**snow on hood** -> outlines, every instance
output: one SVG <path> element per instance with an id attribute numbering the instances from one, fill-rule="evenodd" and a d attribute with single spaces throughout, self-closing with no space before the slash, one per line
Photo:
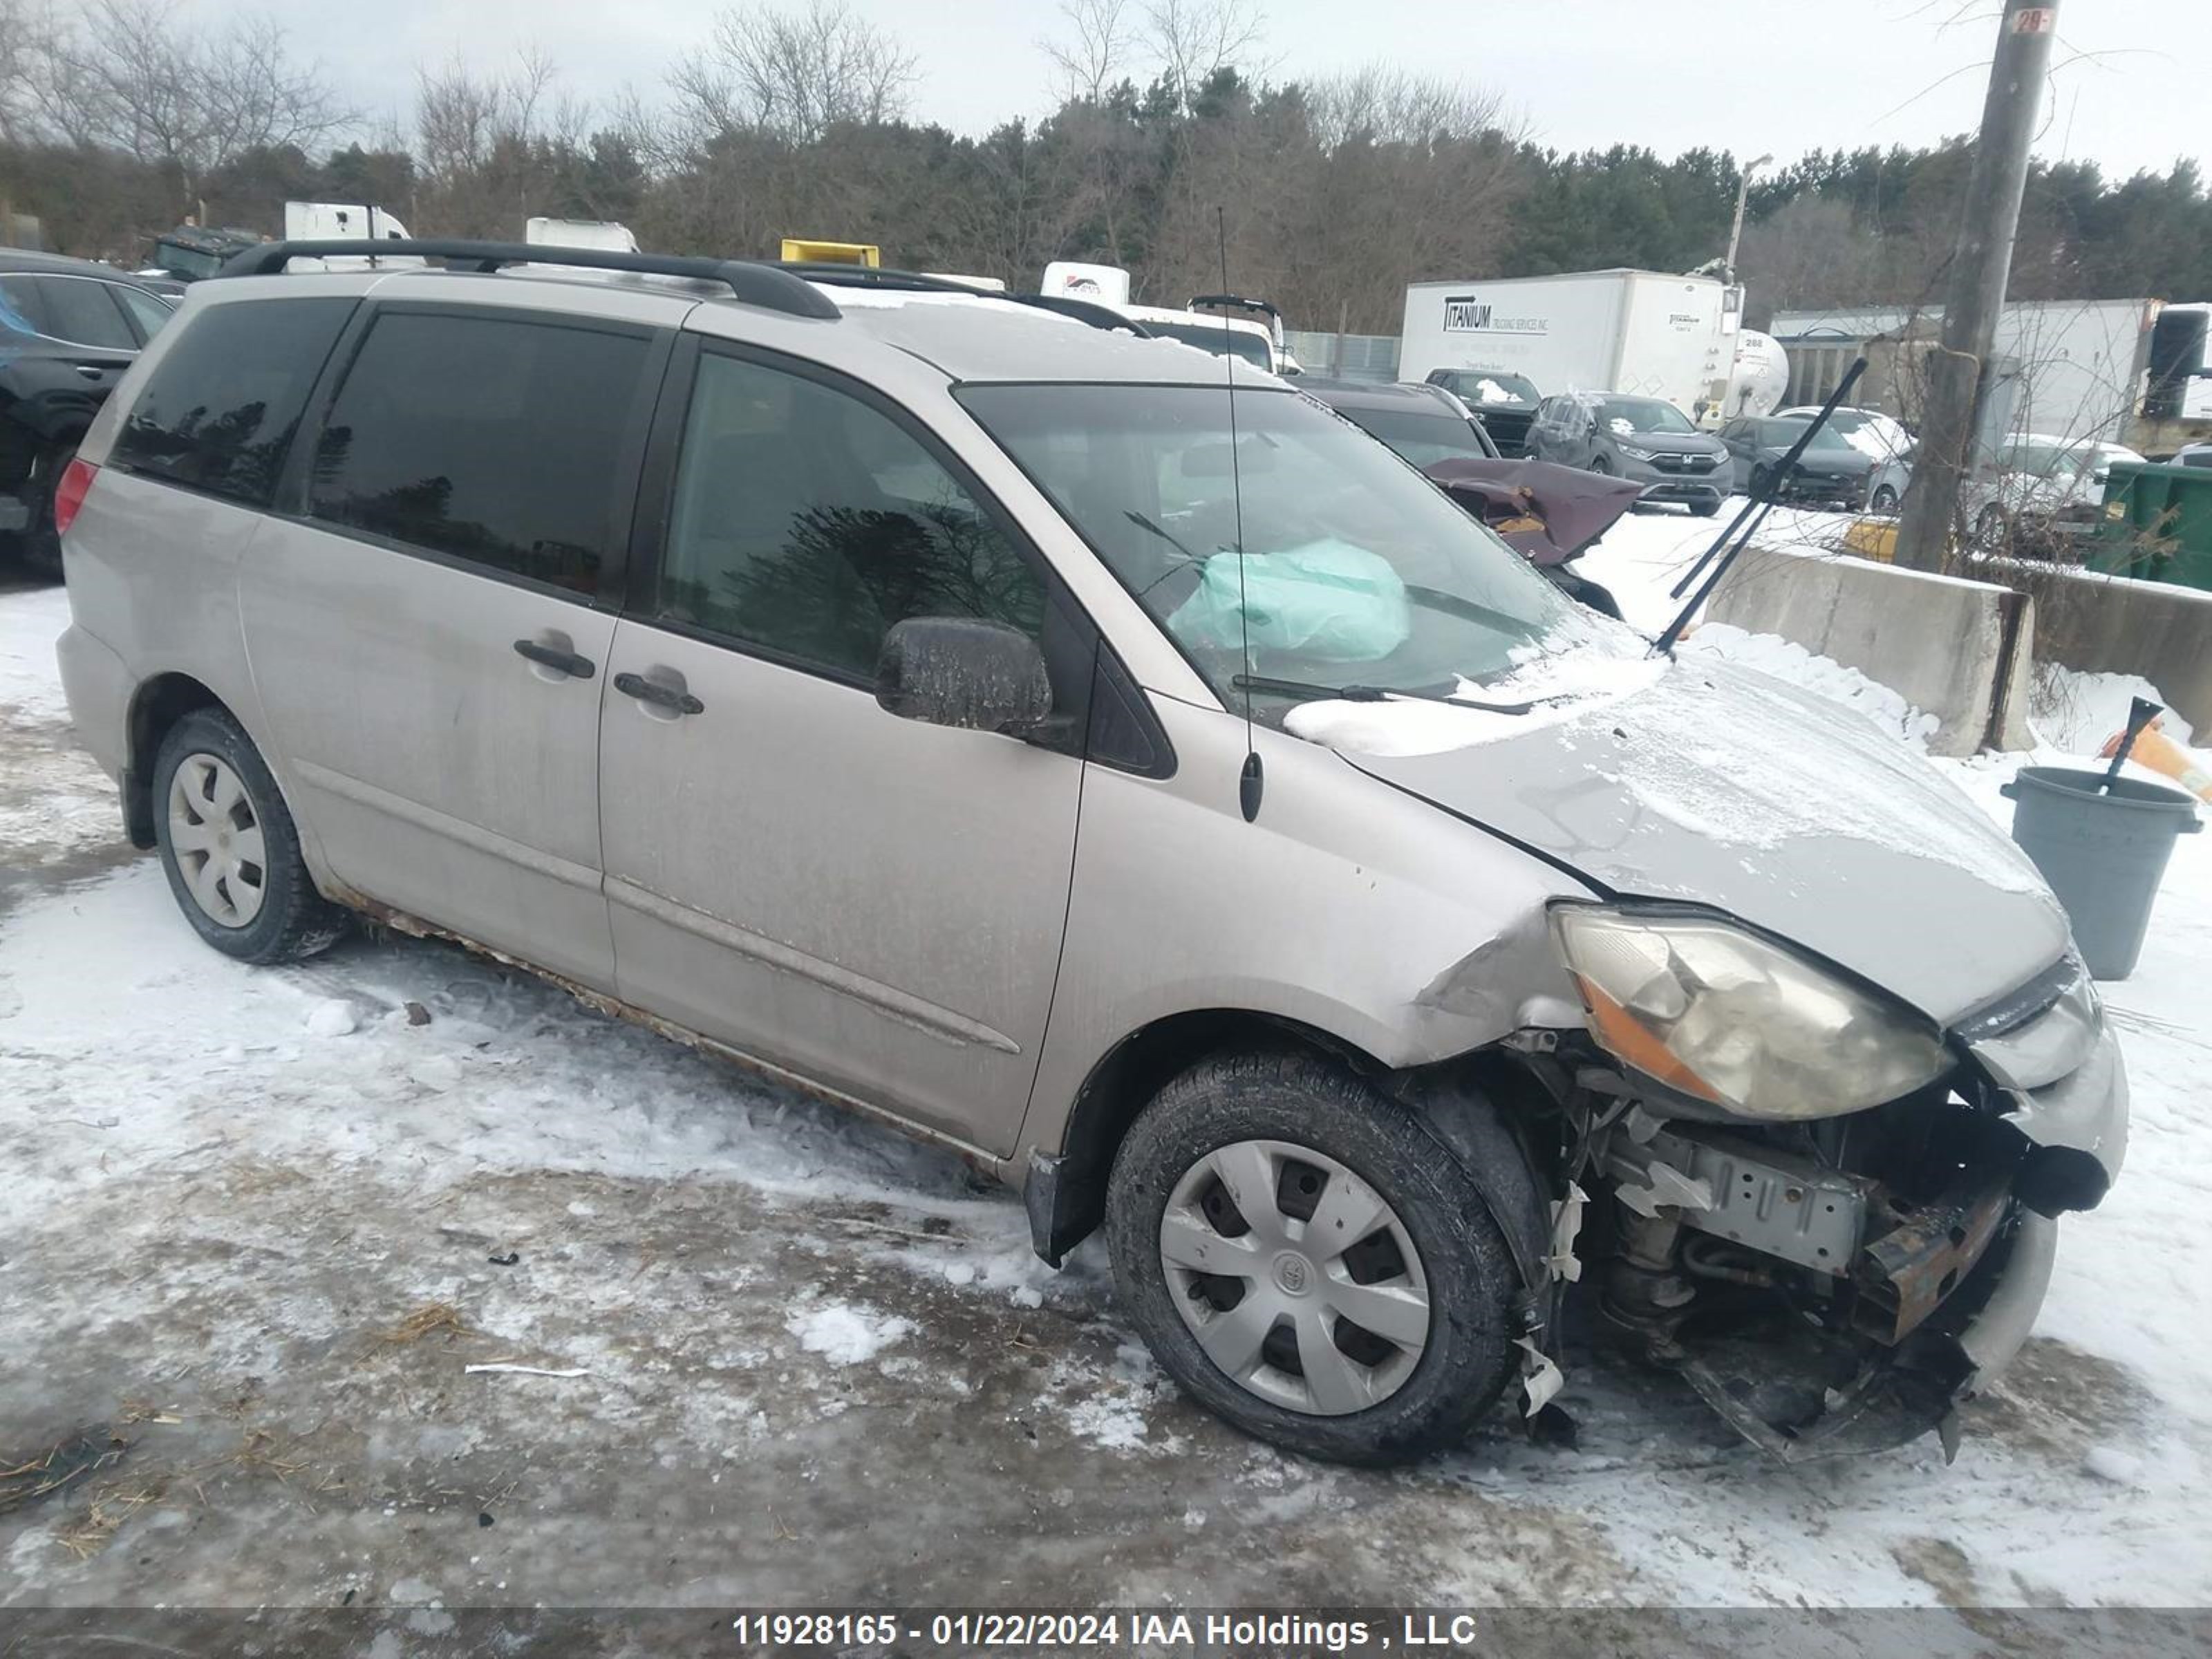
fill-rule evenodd
<path id="1" fill-rule="evenodd" d="M 1707 904 L 1802 945 L 1883 986 L 1937 1020 L 1948 1021 L 2033 976 L 2066 949 L 2067 921 L 2033 866 L 1972 803 L 1929 765 L 1856 714 L 1769 677 L 1711 661 L 1661 663 L 1639 690 L 1619 665 L 1600 671 L 1613 688 L 1516 719 L 1432 704 L 1305 705 L 1285 722 L 1295 733 L 1334 745 L 1356 767 L 1557 860 L 1615 894 Z M 1499 686 L 1479 694 L 1503 701 Z"/>
<path id="2" fill-rule="evenodd" d="M 1385 757 L 1429 755 L 1516 736 L 1580 715 L 1657 684 L 1668 666 L 1663 660 L 1583 648 L 1566 655 L 1532 660 L 1503 680 L 1480 684 L 1462 678 L 1455 694 L 1477 703 L 1533 703 L 1526 715 L 1501 714 L 1483 708 L 1412 698 L 1382 702 L 1316 701 L 1291 709 L 1283 724 L 1291 734 L 1340 750 Z"/>

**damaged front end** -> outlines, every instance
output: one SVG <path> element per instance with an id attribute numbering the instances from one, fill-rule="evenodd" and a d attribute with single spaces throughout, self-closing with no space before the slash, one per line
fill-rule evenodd
<path id="1" fill-rule="evenodd" d="M 1936 1430 L 1950 1455 L 1957 1449 L 1956 1405 L 1988 1382 L 2024 1342 L 2050 1278 L 2057 1213 L 2094 1206 L 2117 1172 L 2124 1139 L 2125 1080 L 2092 987 L 2073 957 L 1942 1034 L 1942 1072 L 1899 1097 L 1855 1110 L 1797 1116 L 1767 1087 L 1753 1110 L 1690 1091 L 1719 1071 L 1727 1041 L 1678 1037 L 1697 994 L 1697 953 L 1671 926 L 1667 969 L 1612 1002 L 1607 992 L 1647 973 L 1612 940 L 1584 990 L 1593 1000 L 1591 1033 L 1564 1041 L 1550 1062 L 1573 1082 L 1566 1091 L 1565 1170 L 1595 1200 L 1574 1253 L 1590 1268 L 1604 1320 L 1654 1362 L 1677 1370 L 1720 1415 L 1760 1448 L 1788 1462 L 1889 1449 Z M 1749 957 L 1708 954 L 1705 970 L 1740 969 Z M 1666 973 L 1687 974 L 1692 998 L 1678 996 Z M 1667 1045 L 1634 1045 L 1652 1032 Z"/>

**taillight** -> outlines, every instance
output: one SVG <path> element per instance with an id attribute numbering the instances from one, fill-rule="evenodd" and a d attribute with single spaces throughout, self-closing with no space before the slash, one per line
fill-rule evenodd
<path id="1" fill-rule="evenodd" d="M 65 534 L 77 514 L 99 471 L 94 465 L 81 459 L 72 458 L 58 482 L 53 500 L 53 521 L 57 535 Z"/>

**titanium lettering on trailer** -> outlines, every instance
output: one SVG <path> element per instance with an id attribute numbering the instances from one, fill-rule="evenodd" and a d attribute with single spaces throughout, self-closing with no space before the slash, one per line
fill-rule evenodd
<path id="1" fill-rule="evenodd" d="M 1540 317 L 1498 317 L 1492 303 L 1480 301 L 1473 295 L 1447 296 L 1443 301 L 1443 330 L 1447 332 L 1483 332 L 1542 335 L 1548 334 L 1548 319 Z"/>

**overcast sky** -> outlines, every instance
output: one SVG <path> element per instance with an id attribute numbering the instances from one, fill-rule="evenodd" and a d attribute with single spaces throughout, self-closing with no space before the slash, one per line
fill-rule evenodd
<path id="1" fill-rule="evenodd" d="M 1463 79 L 1504 93 L 1540 142 L 1567 149 L 1632 142 L 1668 154 L 1698 145 L 1791 158 L 1808 149 L 1924 143 L 1975 125 L 1994 29 L 1991 0 L 1264 0 L 1276 77 L 1323 74 L 1379 61 Z M 705 39 L 717 0 L 264 0 L 303 53 L 321 58 L 360 105 L 405 119 L 416 66 L 459 54 L 488 67 L 532 40 L 552 53 L 570 93 L 599 101 L 629 84 L 653 93 L 666 66 Z M 2065 0 L 2041 154 L 2095 161 L 2118 176 L 2212 153 L 2212 0 Z M 1036 43 L 1064 26 L 1054 0 L 848 0 L 852 9 L 893 31 L 920 59 L 913 113 L 967 133 L 1050 107 L 1050 67 Z M 213 21 L 232 9 L 218 0 L 191 0 L 197 15 Z"/>

